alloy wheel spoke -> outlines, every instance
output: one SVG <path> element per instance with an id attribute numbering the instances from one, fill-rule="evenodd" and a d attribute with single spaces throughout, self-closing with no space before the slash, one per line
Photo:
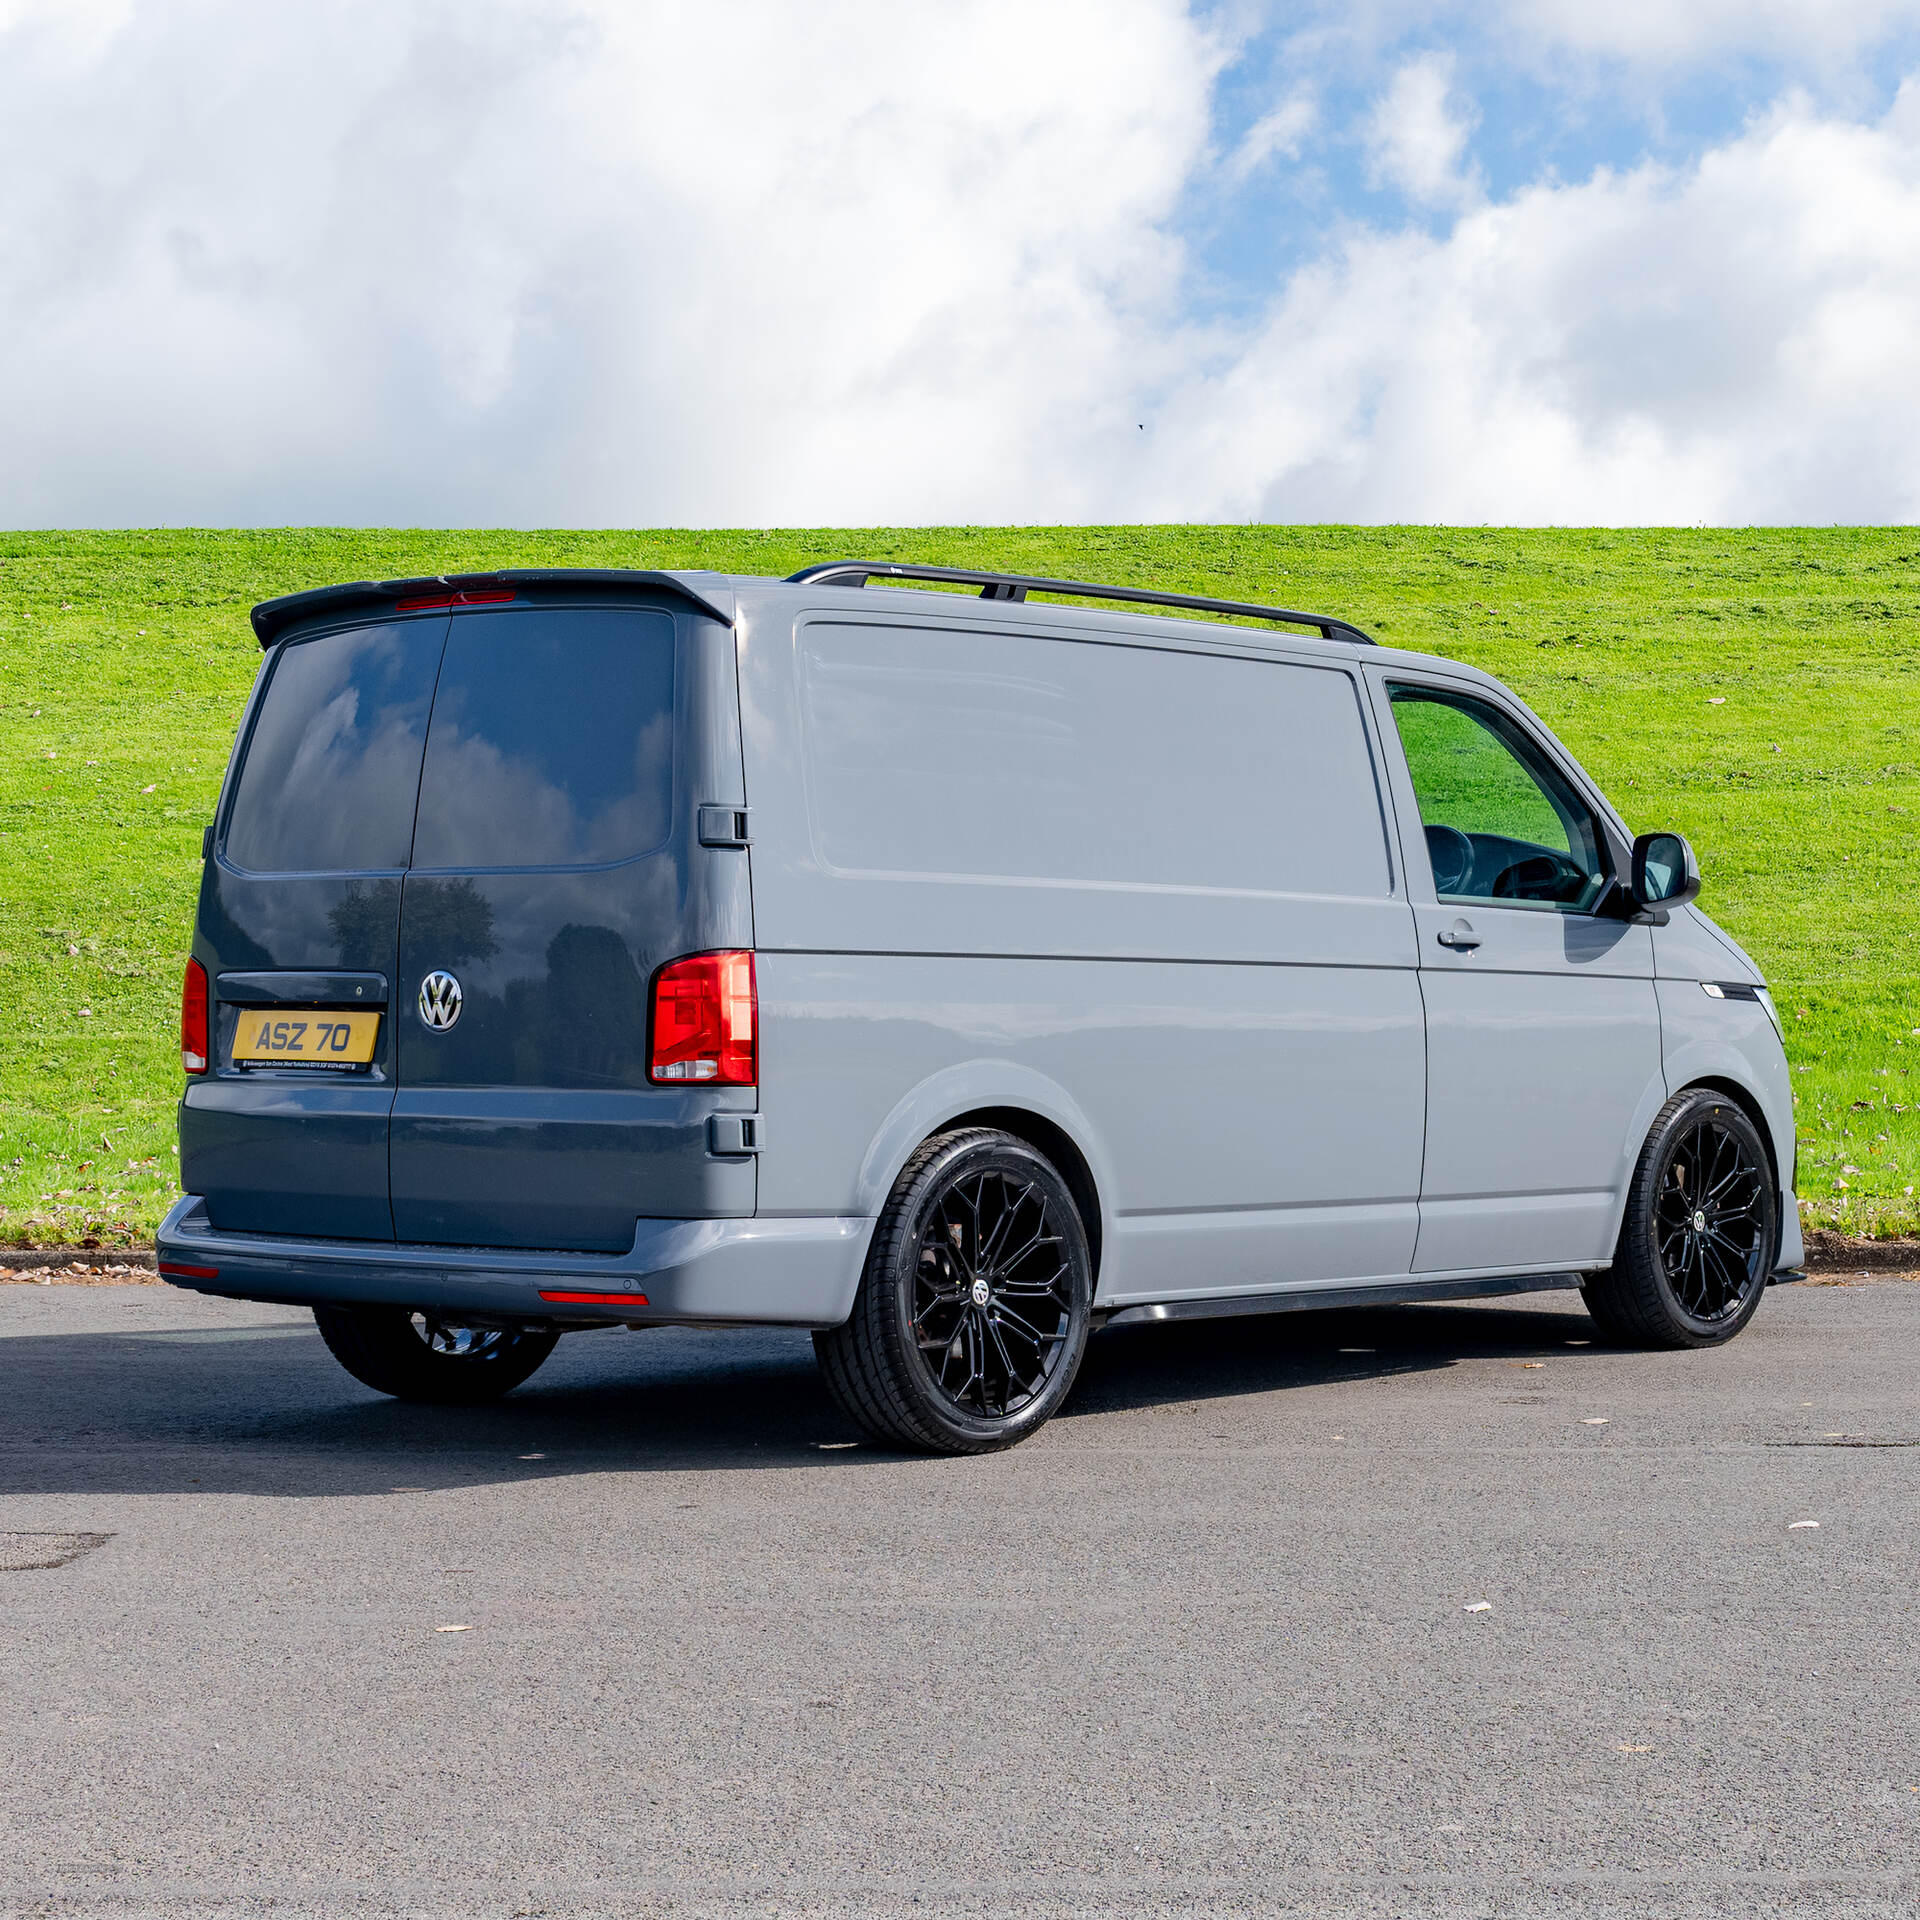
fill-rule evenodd
<path id="1" fill-rule="evenodd" d="M 1014 1174 L 993 1169 L 952 1182 L 934 1201 L 925 1220 L 912 1277 L 910 1337 L 927 1377 L 943 1399 L 976 1416 L 999 1419 L 1017 1411 L 1044 1388 L 1070 1338 L 1072 1265 L 1046 1189 Z M 984 1282 L 987 1302 L 976 1301 L 973 1289 Z"/>

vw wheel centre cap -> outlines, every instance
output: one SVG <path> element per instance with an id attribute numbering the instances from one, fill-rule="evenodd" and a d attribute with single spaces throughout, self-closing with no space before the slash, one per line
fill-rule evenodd
<path id="1" fill-rule="evenodd" d="M 429 1030 L 444 1032 L 457 1022 L 463 1006 L 463 993 L 459 981 L 447 971 L 435 970 L 424 977 L 418 990 L 417 1007 L 420 1020 Z"/>

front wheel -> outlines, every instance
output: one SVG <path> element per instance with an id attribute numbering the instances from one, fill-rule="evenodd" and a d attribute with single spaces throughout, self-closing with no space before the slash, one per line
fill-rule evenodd
<path id="1" fill-rule="evenodd" d="M 445 1404 L 477 1403 L 497 1398 L 525 1381 L 546 1360 L 560 1336 L 553 1330 L 472 1328 L 403 1308 L 317 1306 L 312 1310 L 322 1339 L 338 1362 L 359 1381 L 375 1390 L 408 1401 Z"/>
<path id="2" fill-rule="evenodd" d="M 1087 1236 L 1073 1196 L 1052 1164 L 1025 1142 L 998 1130 L 970 1129 L 937 1137 L 920 1148 L 903 1171 L 878 1222 L 851 1317 L 845 1325 L 813 1336 L 823 1375 L 843 1411 L 867 1433 L 889 1444 L 956 1455 L 1009 1447 L 1037 1429 L 1067 1397 L 1084 1353 L 1091 1318 L 1092 1272 Z"/>
<path id="3" fill-rule="evenodd" d="M 1585 1282 L 1586 1304 L 1601 1332 L 1621 1342 L 1667 1348 L 1699 1348 L 1729 1341 L 1751 1318 L 1767 1285 L 1779 1243 L 1778 1201 L 1764 1144 L 1748 1115 L 1722 1095 L 1696 1088 L 1669 1099 L 1656 1118 L 1635 1170 L 1613 1266 Z"/>

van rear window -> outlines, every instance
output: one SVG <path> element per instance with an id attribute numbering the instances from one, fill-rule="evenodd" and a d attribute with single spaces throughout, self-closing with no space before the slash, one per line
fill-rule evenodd
<path id="1" fill-rule="evenodd" d="M 427 740 L 412 865 L 432 869 L 578 866 L 618 861 L 651 851 L 666 840 L 670 826 L 674 679 L 673 621 L 669 615 L 637 610 L 570 608 L 459 615 L 451 623 Z"/>
<path id="2" fill-rule="evenodd" d="M 446 622 L 430 620 L 367 627 L 286 644 L 273 664 L 249 741 L 224 844 L 227 857 L 241 868 L 266 872 L 398 869 L 407 865 L 428 715 Z"/>

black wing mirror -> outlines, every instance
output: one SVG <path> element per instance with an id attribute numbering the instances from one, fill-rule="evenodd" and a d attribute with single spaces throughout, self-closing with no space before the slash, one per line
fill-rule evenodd
<path id="1" fill-rule="evenodd" d="M 1630 892 L 1641 910 L 1659 913 L 1663 920 L 1667 910 L 1692 902 L 1701 891 L 1702 879 L 1696 856 L 1687 840 L 1680 834 L 1665 832 L 1639 835 L 1632 847 Z"/>

